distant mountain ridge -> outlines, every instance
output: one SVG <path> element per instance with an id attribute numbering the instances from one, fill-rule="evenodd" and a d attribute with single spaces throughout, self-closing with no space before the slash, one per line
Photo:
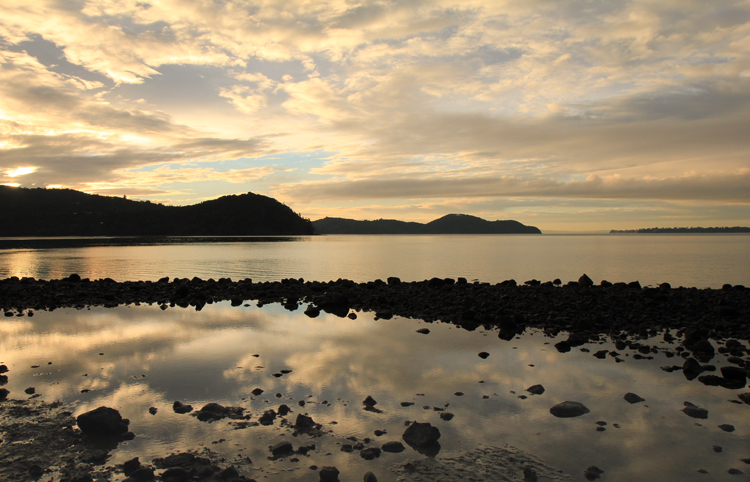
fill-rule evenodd
<path id="1" fill-rule="evenodd" d="M 541 234 L 540 230 L 533 226 L 528 226 L 513 220 L 505 220 L 489 221 L 475 216 L 463 214 L 450 214 L 425 224 L 414 222 L 381 219 L 370 221 L 361 221 L 349 219 L 328 217 L 312 222 L 316 234 Z"/>
<path id="2" fill-rule="evenodd" d="M 682 234 L 719 233 L 750 233 L 750 227 L 744 227 L 737 226 L 733 227 L 690 227 L 662 228 L 644 228 L 632 230 L 611 230 L 609 234 Z"/>
<path id="3" fill-rule="evenodd" d="M 287 206 L 269 197 L 251 193 L 226 196 L 188 206 L 166 206 L 145 201 L 135 201 L 117 197 L 94 195 L 68 189 L 32 189 L 16 187 L 0 186 L 0 237 L 21 236 L 142 236 L 146 235 L 183 236 L 307 235 L 314 234 L 310 220 L 303 218 Z"/>

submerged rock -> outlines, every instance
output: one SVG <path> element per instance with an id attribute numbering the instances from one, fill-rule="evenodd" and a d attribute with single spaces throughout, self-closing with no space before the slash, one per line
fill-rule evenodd
<path id="1" fill-rule="evenodd" d="M 559 403 L 550 408 L 550 413 L 559 418 L 570 418 L 580 416 L 590 412 L 590 411 L 586 406 L 579 402 L 571 401 L 566 401 Z"/>

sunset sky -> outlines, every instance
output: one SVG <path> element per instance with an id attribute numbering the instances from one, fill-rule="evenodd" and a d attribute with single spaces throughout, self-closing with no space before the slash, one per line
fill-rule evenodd
<path id="1" fill-rule="evenodd" d="M 0 4 L 0 183 L 30 187 L 65 187 L 94 193 L 180 205 L 249 191 L 272 196 L 313 220 L 328 216 L 362 219 L 391 218 L 426 222 L 448 213 L 467 213 L 490 219 L 515 219 L 547 231 L 587 231 L 662 226 L 703 226 L 750 225 L 750 1 L 720 0 L 475 0 L 455 1 L 257 0 L 130 0 L 3 0 Z"/>

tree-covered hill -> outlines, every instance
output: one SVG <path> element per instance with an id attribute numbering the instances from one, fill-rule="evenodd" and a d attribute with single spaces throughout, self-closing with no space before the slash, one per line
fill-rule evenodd
<path id="1" fill-rule="evenodd" d="M 0 236 L 125 236 L 164 235 L 181 236 L 190 235 L 211 236 L 274 235 L 304 235 L 313 233 L 312 223 L 295 213 L 292 209 L 269 197 L 251 193 L 227 196 L 189 206 L 166 206 L 145 201 L 135 201 L 122 198 L 94 195 L 68 189 L 32 189 L 0 186 Z"/>
<path id="2" fill-rule="evenodd" d="M 312 223 L 317 234 L 541 234 L 540 230 L 533 226 L 526 226 L 519 222 L 511 220 L 499 221 L 488 221 L 478 217 L 462 214 L 450 214 L 426 224 L 393 220 L 380 219 L 371 221 L 362 221 L 340 218 L 323 218 Z"/>

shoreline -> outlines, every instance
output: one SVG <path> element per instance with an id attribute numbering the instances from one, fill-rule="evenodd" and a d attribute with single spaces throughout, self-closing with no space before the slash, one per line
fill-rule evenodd
<path id="1" fill-rule="evenodd" d="M 213 302 L 230 301 L 235 307 L 252 300 L 262 304 L 279 303 L 291 311 L 307 303 L 305 314 L 314 318 L 321 310 L 344 318 L 351 310 L 375 312 L 377 317 L 387 319 L 395 316 L 454 324 L 468 330 L 480 328 L 499 329 L 500 338 L 508 339 L 528 328 L 537 328 L 551 334 L 570 332 L 588 341 L 604 334 L 616 337 L 620 335 L 654 336 L 665 330 L 678 330 L 689 345 L 701 340 L 734 338 L 750 341 L 750 290 L 740 285 L 724 285 L 722 289 L 672 288 L 667 282 L 655 287 L 642 287 L 638 281 L 611 283 L 604 280 L 597 286 L 584 274 L 578 281 L 561 285 L 559 280 L 543 282 L 532 280 L 519 285 L 514 279 L 494 284 L 435 278 L 417 282 L 403 282 L 397 278 L 359 283 L 342 279 L 326 282 L 286 279 L 271 282 L 233 281 L 228 278 L 203 280 L 199 278 L 163 278 L 158 281 L 133 281 L 117 282 L 111 279 L 87 280 L 74 273 L 67 278 L 49 281 L 14 277 L 0 280 L 0 304 L 5 316 L 33 316 L 33 312 L 62 308 L 109 307 L 133 304 L 158 304 L 164 309 L 178 307 L 200 309 Z"/>

